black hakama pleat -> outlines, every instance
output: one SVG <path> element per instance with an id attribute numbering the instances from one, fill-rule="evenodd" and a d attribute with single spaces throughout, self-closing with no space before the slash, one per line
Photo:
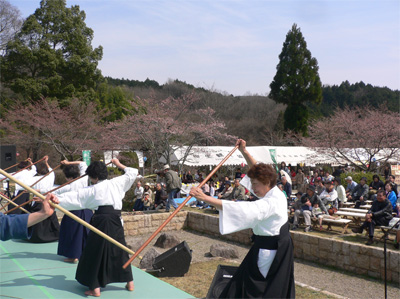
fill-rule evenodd
<path id="1" fill-rule="evenodd" d="M 85 247 L 89 229 L 79 223 L 66 215 L 64 215 L 61 223 L 60 228 L 59 241 L 57 254 L 67 257 L 67 258 L 80 259 L 84 247 Z M 80 210 L 70 211 L 70 212 L 90 224 L 91 217 L 93 216 L 93 212 L 89 209 Z"/>
<path id="2" fill-rule="evenodd" d="M 133 280 L 132 271 L 130 266 L 125 269 L 121 268 L 129 259 L 128 253 L 118 247 L 95 233 L 91 231 L 88 236 L 87 243 L 82 253 L 77 269 L 76 276 L 76 280 L 83 285 L 87 286 L 92 290 L 99 287 L 105 287 L 107 284 L 117 282 L 128 282 Z M 101 206 L 92 217 L 91 224 L 98 229 L 122 244 L 126 245 L 123 228 L 120 217 L 120 212 L 114 210 L 112 206 Z"/>
<path id="3" fill-rule="evenodd" d="M 54 212 L 51 216 L 44 220 L 29 228 L 29 230 L 31 233 L 31 238 L 28 240 L 33 243 L 44 243 L 56 241 L 59 239 L 59 230 L 60 228 L 56 212 Z M 32 213 L 42 210 L 42 202 L 35 202 L 33 206 L 27 207 L 27 210 Z"/>
<path id="4" fill-rule="evenodd" d="M 12 199 L 13 200 L 15 204 L 20 205 L 28 201 L 30 197 L 30 196 L 29 192 L 26 192 L 14 200 Z M 8 215 L 15 214 L 25 214 L 20 208 L 8 213 Z M 8 204 L 10 205 L 7 206 L 8 210 L 15 208 L 15 205 Z M 24 192 L 24 190 L 20 190 L 19 192 L 18 190 L 17 196 L 21 194 L 20 193 Z M 26 209 L 26 205 L 24 208 Z"/>
<path id="5" fill-rule="evenodd" d="M 288 223 L 281 227 L 280 234 L 278 240 L 277 252 L 266 278 L 260 272 L 257 263 L 260 246 L 254 244 L 239 267 L 237 271 L 230 281 L 223 290 L 219 298 L 295 298 L 294 270 L 293 247 L 292 241 L 289 232 L 289 226 Z"/>

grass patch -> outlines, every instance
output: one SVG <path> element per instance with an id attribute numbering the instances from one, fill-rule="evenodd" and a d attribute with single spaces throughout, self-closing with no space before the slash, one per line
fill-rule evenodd
<path id="1" fill-rule="evenodd" d="M 195 263 L 190 265 L 189 271 L 182 277 L 164 277 L 160 279 L 184 291 L 197 298 L 205 298 L 214 276 L 217 268 L 220 264 L 232 266 L 238 266 L 238 263 L 228 262 L 224 260 L 214 260 L 212 261 Z M 302 287 L 296 285 L 296 298 L 313 299 L 332 299 L 336 297 L 329 296 L 323 293 L 317 291 Z"/>

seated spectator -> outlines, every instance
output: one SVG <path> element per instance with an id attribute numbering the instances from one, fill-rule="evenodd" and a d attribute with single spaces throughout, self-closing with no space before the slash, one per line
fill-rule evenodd
<path id="1" fill-rule="evenodd" d="M 330 175 L 329 171 L 326 171 L 324 177 L 323 175 L 322 180 L 324 183 L 328 181 L 333 181 L 334 177 L 331 175 Z"/>
<path id="2" fill-rule="evenodd" d="M 355 187 L 348 197 L 348 200 L 356 203 L 355 206 L 355 208 L 359 208 L 361 204 L 364 204 L 364 199 L 365 201 L 368 195 L 368 190 L 367 179 L 366 177 L 362 177 L 359 184 Z"/>
<path id="3" fill-rule="evenodd" d="M 334 187 L 334 185 L 332 181 L 325 181 L 325 189 L 320 195 L 320 197 L 323 203 L 328 211 L 329 214 L 332 215 L 337 211 L 338 207 L 338 195 Z"/>
<path id="4" fill-rule="evenodd" d="M 218 198 L 221 199 L 225 199 L 229 196 L 233 189 L 231 185 L 231 182 L 229 181 L 225 181 L 224 183 L 224 187 L 223 191 L 219 194 L 218 193 Z"/>
<path id="5" fill-rule="evenodd" d="M 377 196 L 377 200 L 374 201 L 370 210 L 367 212 L 365 220 L 361 227 L 351 229 L 355 233 L 362 233 L 365 228 L 367 228 L 369 235 L 369 239 L 365 245 L 372 245 L 373 243 L 374 230 L 375 226 L 387 226 L 392 218 L 393 218 L 392 213 L 392 205 L 386 197 L 386 194 L 384 190 L 378 190 Z"/>
<path id="6" fill-rule="evenodd" d="M 135 189 L 134 192 L 135 199 L 135 203 L 133 207 L 133 211 L 142 211 L 143 209 L 143 203 L 142 199 L 144 194 L 144 189 L 141 185 L 141 184 L 140 180 L 139 183 L 138 181 Z"/>
<path id="7" fill-rule="evenodd" d="M 332 174 L 332 176 L 336 178 L 336 177 L 340 177 L 340 175 L 344 172 L 343 167 L 344 166 L 339 166 Z"/>
<path id="8" fill-rule="evenodd" d="M 191 174 L 190 170 L 189 170 L 186 175 L 186 183 L 189 184 L 193 183 L 194 182 L 193 177 Z"/>
<path id="9" fill-rule="evenodd" d="M 320 231 L 321 230 L 323 229 L 322 224 L 323 219 L 335 219 L 339 218 L 339 216 L 335 216 L 324 214 L 322 210 L 319 206 L 318 203 L 315 203 L 313 207 L 312 214 L 312 216 L 314 220 L 318 219 L 319 227 Z"/>
<path id="10" fill-rule="evenodd" d="M 290 201 L 290 197 L 292 193 L 292 187 L 290 183 L 288 182 L 286 177 L 284 176 L 281 177 L 281 182 L 283 186 L 284 191 L 285 191 L 287 196 L 287 200 Z"/>
<path id="11" fill-rule="evenodd" d="M 318 195 L 315 191 L 315 187 L 313 186 L 308 186 L 305 194 L 303 194 L 302 199 L 304 201 L 304 204 L 309 206 L 311 210 L 296 210 L 294 215 L 294 219 L 293 223 L 292 230 L 296 230 L 298 227 L 298 219 L 301 214 L 302 216 L 303 214 L 306 227 L 305 231 L 307 232 L 311 231 L 311 219 L 312 207 L 316 203 L 318 203 L 319 207 L 322 209 L 323 213 L 328 214 L 328 212 L 325 206 Z"/>
<path id="12" fill-rule="evenodd" d="M 165 189 L 161 184 L 162 183 L 157 183 L 156 185 L 154 205 L 155 210 L 158 210 L 166 207 L 166 201 L 168 197 L 168 195 Z"/>
<path id="13" fill-rule="evenodd" d="M 368 194 L 370 199 L 376 194 L 378 190 L 384 190 L 384 183 L 380 180 L 378 175 L 376 174 L 374 175 L 373 176 L 373 181 L 370 183 L 369 188 L 369 192 Z"/>
<path id="14" fill-rule="evenodd" d="M 392 182 L 388 181 L 386 182 L 385 183 L 385 187 L 384 185 L 385 190 L 386 198 L 391 202 L 393 210 L 397 215 L 398 212 L 397 205 L 397 198 L 395 193 L 393 190 L 393 186 Z"/>
<path id="15" fill-rule="evenodd" d="M 393 175 L 389 175 L 389 181 L 392 182 L 393 186 L 393 188 L 392 188 L 398 198 L 399 195 L 398 190 L 398 186 L 395 182 L 395 176 Z"/>
<path id="16" fill-rule="evenodd" d="M 301 208 L 301 198 L 303 194 L 302 192 L 298 192 L 295 194 L 296 198 L 294 202 L 291 206 L 290 208 L 290 212 L 293 213 L 297 210 L 300 210 Z"/>
<path id="17" fill-rule="evenodd" d="M 148 192 L 150 196 L 150 197 L 152 200 L 154 196 L 153 195 L 153 191 L 152 191 L 149 183 L 147 181 L 144 186 L 144 192 Z"/>
<path id="18" fill-rule="evenodd" d="M 284 194 L 285 196 L 286 199 L 287 197 L 287 195 L 285 191 L 284 190 L 282 183 L 278 183 L 277 186 Z"/>
<path id="19" fill-rule="evenodd" d="M 346 193 L 344 188 L 341 183 L 341 178 L 339 177 L 337 177 L 334 179 L 335 189 L 338 195 L 339 207 L 341 207 L 343 203 L 347 201 Z"/>
<path id="20" fill-rule="evenodd" d="M 220 186 L 216 191 L 216 193 L 217 195 L 221 193 L 225 188 L 225 182 L 229 182 L 230 184 L 230 180 L 229 177 L 225 176 L 224 179 L 222 179 L 220 180 L 221 184 L 220 182 Z"/>
<path id="21" fill-rule="evenodd" d="M 349 177 L 346 177 L 347 186 L 345 192 L 346 190 L 346 198 L 348 198 L 351 193 L 358 184 L 354 181 L 353 180 L 351 176 L 347 176 Z"/>
<path id="22" fill-rule="evenodd" d="M 144 192 L 143 203 L 143 210 L 146 211 L 150 210 L 152 208 L 153 204 L 153 200 L 152 200 L 150 192 L 146 192 L 148 191 Z"/>
<path id="23" fill-rule="evenodd" d="M 315 189 L 316 193 L 320 195 L 325 189 L 325 186 L 324 186 L 321 178 L 319 177 L 318 177 L 315 182 L 316 182 Z"/>
<path id="24" fill-rule="evenodd" d="M 208 206 L 209 205 L 205 202 L 203 201 L 199 201 L 196 197 L 196 200 L 190 204 L 190 207 L 194 208 L 196 207 L 200 207 L 198 208 L 202 209 Z M 202 192 L 207 195 L 209 196 L 213 196 L 210 191 L 211 190 L 210 181 L 209 181 L 201 187 Z"/>
<path id="25" fill-rule="evenodd" d="M 234 182 L 234 186 L 231 193 L 224 199 L 236 201 L 241 201 L 246 200 L 245 192 L 245 188 L 240 184 L 240 179 L 235 179 Z"/>

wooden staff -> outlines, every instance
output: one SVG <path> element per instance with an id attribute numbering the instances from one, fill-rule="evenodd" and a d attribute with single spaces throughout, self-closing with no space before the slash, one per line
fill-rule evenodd
<path id="1" fill-rule="evenodd" d="M 14 202 L 8 198 L 8 197 L 1 193 L 0 192 L 0 197 L 7 201 L 17 207 L 10 210 L 3 214 L 7 214 L 7 213 L 12 211 L 18 208 L 19 208 L 26 213 L 28 214 L 31 212 L 29 212 L 25 209 L 19 206 Z"/>
<path id="2" fill-rule="evenodd" d="M 4 169 L 4 171 L 6 171 L 12 168 L 17 166 L 19 163 L 17 163 Z M 26 160 L 25 159 L 25 161 L 26 161 Z"/>
<path id="3" fill-rule="evenodd" d="M 27 166 L 13 173 L 12 175 L 14 175 L 26 169 L 27 168 L 32 166 L 40 162 L 46 158 L 44 156 L 43 158 L 39 160 L 34 163 Z M 5 178 L 1 179 L 0 182 L 1 182 L 7 178 L 6 176 Z"/>
<path id="4" fill-rule="evenodd" d="M 22 209 L 22 207 L 32 202 L 33 201 L 35 200 L 33 199 L 29 199 L 29 200 L 9 210 L 4 212 L 4 214 L 8 214 L 8 213 L 12 212 L 17 209 L 20 208 Z M 12 203 L 15 205 L 16 205 L 13 201 Z"/>
<path id="5" fill-rule="evenodd" d="M 62 212 L 68 216 L 81 224 L 95 233 L 112 243 L 128 253 L 132 255 L 136 253 L 122 244 L 110 237 L 106 234 L 99 230 L 80 218 L 70 212 L 57 204 L 53 203 L 54 202 L 49 201 L 49 204 L 53 207 L 58 209 Z M 43 200 L 45 199 L 45 196 L 33 189 L 17 179 L 14 178 L 6 172 L 4 170 L 0 169 L 0 173 L 7 177 L 33 194 Z"/>
<path id="6" fill-rule="evenodd" d="M 172 219 L 185 205 L 191 198 L 190 194 L 178 207 L 152 235 L 150 237 L 138 250 L 123 266 L 125 270 L 129 265 L 137 256 L 155 237 Z M 215 173 L 226 161 L 234 152 L 238 149 L 239 145 L 236 145 L 231 151 L 212 171 L 212 172 L 197 186 L 201 188 Z"/>
<path id="7" fill-rule="evenodd" d="M 32 187 L 34 186 L 46 177 L 51 173 L 55 171 L 55 170 L 61 166 L 61 164 L 59 164 L 59 165 L 52 169 L 51 171 L 44 175 L 38 180 L 29 187 Z M 14 201 L 21 196 L 27 192 L 25 189 L 23 192 L 22 192 L 12 199 L 12 201 Z M 4 208 L 7 207 L 10 203 L 9 201 L 7 204 L 2 207 L 2 209 L 6 209 Z"/>

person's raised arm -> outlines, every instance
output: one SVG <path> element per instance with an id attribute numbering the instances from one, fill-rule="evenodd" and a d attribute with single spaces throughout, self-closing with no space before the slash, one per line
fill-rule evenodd
<path id="1" fill-rule="evenodd" d="M 43 205 L 41 210 L 37 212 L 29 214 L 27 223 L 27 227 L 33 226 L 34 225 L 46 219 L 51 216 L 54 212 L 54 207 L 50 205 L 49 201 L 51 201 L 57 204 L 59 203 L 57 197 L 53 194 L 48 194 L 45 199 L 45 200 L 42 201 Z"/>
<path id="2" fill-rule="evenodd" d="M 190 191 L 190 195 L 200 201 L 204 201 L 211 205 L 215 206 L 218 210 L 222 210 L 222 201 L 213 197 L 204 194 L 201 188 L 196 187 L 192 187 Z"/>
<path id="3" fill-rule="evenodd" d="M 119 160 L 120 159 L 114 158 L 110 161 L 115 165 L 115 166 L 122 170 L 123 170 L 127 167 L 126 166 L 122 164 Z"/>
<path id="4" fill-rule="evenodd" d="M 250 168 L 254 165 L 258 163 L 257 162 L 250 154 L 247 150 L 246 147 L 246 141 L 242 139 L 238 139 L 236 142 L 236 145 L 239 145 L 239 149 L 240 151 L 243 155 L 246 161 Z"/>

